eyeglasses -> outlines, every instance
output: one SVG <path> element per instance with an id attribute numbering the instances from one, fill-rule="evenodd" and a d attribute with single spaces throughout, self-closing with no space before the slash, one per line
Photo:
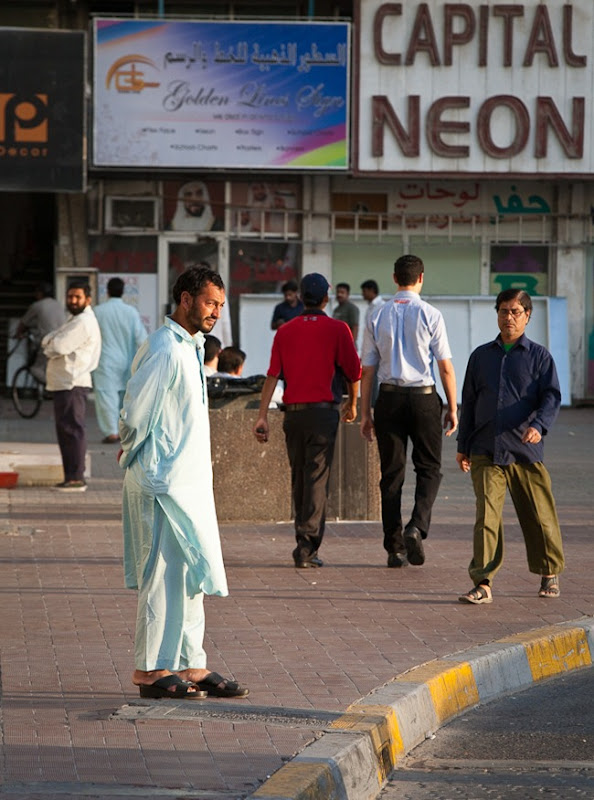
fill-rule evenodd
<path id="1" fill-rule="evenodd" d="M 519 318 L 522 314 L 526 313 L 526 309 L 506 309 L 500 308 L 497 313 L 501 317 L 506 317 L 510 315 L 515 318 Z"/>

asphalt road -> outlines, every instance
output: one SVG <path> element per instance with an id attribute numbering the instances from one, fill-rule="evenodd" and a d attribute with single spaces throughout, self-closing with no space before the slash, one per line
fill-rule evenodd
<path id="1" fill-rule="evenodd" d="M 392 777 L 380 800 L 530 800 L 591 800 L 594 796 L 594 667 L 550 681 L 468 712 L 438 731 L 434 737 L 413 750 Z"/>

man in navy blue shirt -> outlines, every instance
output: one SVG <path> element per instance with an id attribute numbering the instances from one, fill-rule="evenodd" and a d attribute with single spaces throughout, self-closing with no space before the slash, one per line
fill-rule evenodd
<path id="1" fill-rule="evenodd" d="M 282 286 L 282 290 L 284 297 L 283 301 L 275 306 L 271 323 L 271 330 L 278 330 L 282 325 L 300 315 L 304 309 L 303 303 L 299 297 L 297 284 L 293 281 L 288 281 Z"/>
<path id="2" fill-rule="evenodd" d="M 531 297 L 524 290 L 508 289 L 497 295 L 496 306 L 500 335 L 493 341 L 477 348 L 470 356 L 462 393 L 462 408 L 459 427 L 457 461 L 463 472 L 470 471 L 477 502 L 473 557 L 468 570 L 475 587 L 459 598 L 460 602 L 479 604 L 492 602 L 492 580 L 502 564 L 504 548 L 502 517 L 506 488 L 509 489 L 525 541 L 529 570 L 541 576 L 540 597 L 559 597 L 559 575 L 565 566 L 560 530 L 549 474 L 542 462 L 544 451 L 543 438 L 557 417 L 561 400 L 559 383 L 553 358 L 546 348 L 528 339 L 524 333 L 532 312 Z"/>

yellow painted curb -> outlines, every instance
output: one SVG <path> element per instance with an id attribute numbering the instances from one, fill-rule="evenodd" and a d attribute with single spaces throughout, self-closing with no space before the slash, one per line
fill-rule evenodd
<path id="1" fill-rule="evenodd" d="M 582 628 L 570 628 L 562 629 L 551 627 L 536 631 L 532 634 L 525 634 L 500 640 L 502 642 L 518 642 L 524 645 L 533 680 L 538 681 L 572 670 L 592 665 L 592 658 L 589 647 L 587 632 Z"/>
<path id="2" fill-rule="evenodd" d="M 471 665 L 466 662 L 451 662 L 443 660 L 438 660 L 411 670 L 396 679 L 400 682 L 425 683 L 429 690 L 438 721 L 442 723 L 467 708 L 478 704 L 480 700 L 478 690 Z"/>
<path id="3" fill-rule="evenodd" d="M 329 727 L 340 730 L 366 733 L 370 735 L 378 766 L 378 778 L 381 784 L 393 768 L 397 761 L 404 753 L 404 747 L 396 715 L 393 708 L 379 705 L 375 706 L 369 705 L 362 706 L 354 704 L 349 707 L 346 713 L 333 722 Z"/>
<path id="4" fill-rule="evenodd" d="M 255 798 L 280 797 L 295 800 L 320 800 L 320 798 L 332 798 L 336 796 L 335 780 L 330 767 L 326 764 L 289 762 L 274 774 L 250 796 Z"/>

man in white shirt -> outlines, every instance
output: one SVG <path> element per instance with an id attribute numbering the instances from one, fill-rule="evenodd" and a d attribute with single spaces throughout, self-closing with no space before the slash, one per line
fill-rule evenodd
<path id="1" fill-rule="evenodd" d="M 91 372 L 98 366 L 101 350 L 101 333 L 94 313 L 91 307 L 90 285 L 84 280 L 71 283 L 68 289 L 66 305 L 71 315 L 61 327 L 45 336 L 42 341 L 42 348 L 48 360 L 46 379 L 47 389 L 53 393 L 56 429 L 64 470 L 64 481 L 53 488 L 59 491 L 70 492 L 82 492 L 87 489 L 84 477 L 86 446 L 86 412 L 87 396 L 92 385 Z"/>
<path id="2" fill-rule="evenodd" d="M 425 559 L 423 542 L 429 531 L 432 507 L 437 495 L 441 479 L 442 423 L 442 402 L 435 389 L 434 361 L 439 371 L 447 402 L 443 423 L 448 437 L 457 429 L 456 380 L 443 316 L 438 310 L 420 298 L 424 280 L 424 265 L 420 258 L 407 254 L 395 261 L 393 278 L 399 289 L 395 296 L 370 317 L 365 330 L 362 353 L 361 414 L 361 435 L 370 441 L 374 431 L 377 439 L 381 468 L 380 483 L 384 547 L 388 554 L 388 567 L 421 566 Z M 408 439 L 412 441 L 412 459 L 416 475 L 414 506 L 409 521 L 403 529 L 401 498 L 405 474 Z M 380 385 L 379 396 L 372 416 L 371 401 L 373 381 L 376 368 Z"/>
<path id="3" fill-rule="evenodd" d="M 379 293 L 379 287 L 377 282 L 373 279 L 368 279 L 360 285 L 363 298 L 369 305 L 365 313 L 364 326 L 365 331 L 371 318 L 380 307 L 384 305 L 384 300 Z M 377 368 L 374 374 L 372 389 L 371 405 L 373 409 L 376 403 L 379 391 L 379 383 L 377 377 Z"/>
<path id="4" fill-rule="evenodd" d="M 379 293 L 379 287 L 376 281 L 372 279 L 370 279 L 363 282 L 360 286 L 363 298 L 368 303 L 368 307 L 366 311 L 364 323 L 366 327 L 369 320 L 376 310 L 384 304 L 384 300 Z"/>

